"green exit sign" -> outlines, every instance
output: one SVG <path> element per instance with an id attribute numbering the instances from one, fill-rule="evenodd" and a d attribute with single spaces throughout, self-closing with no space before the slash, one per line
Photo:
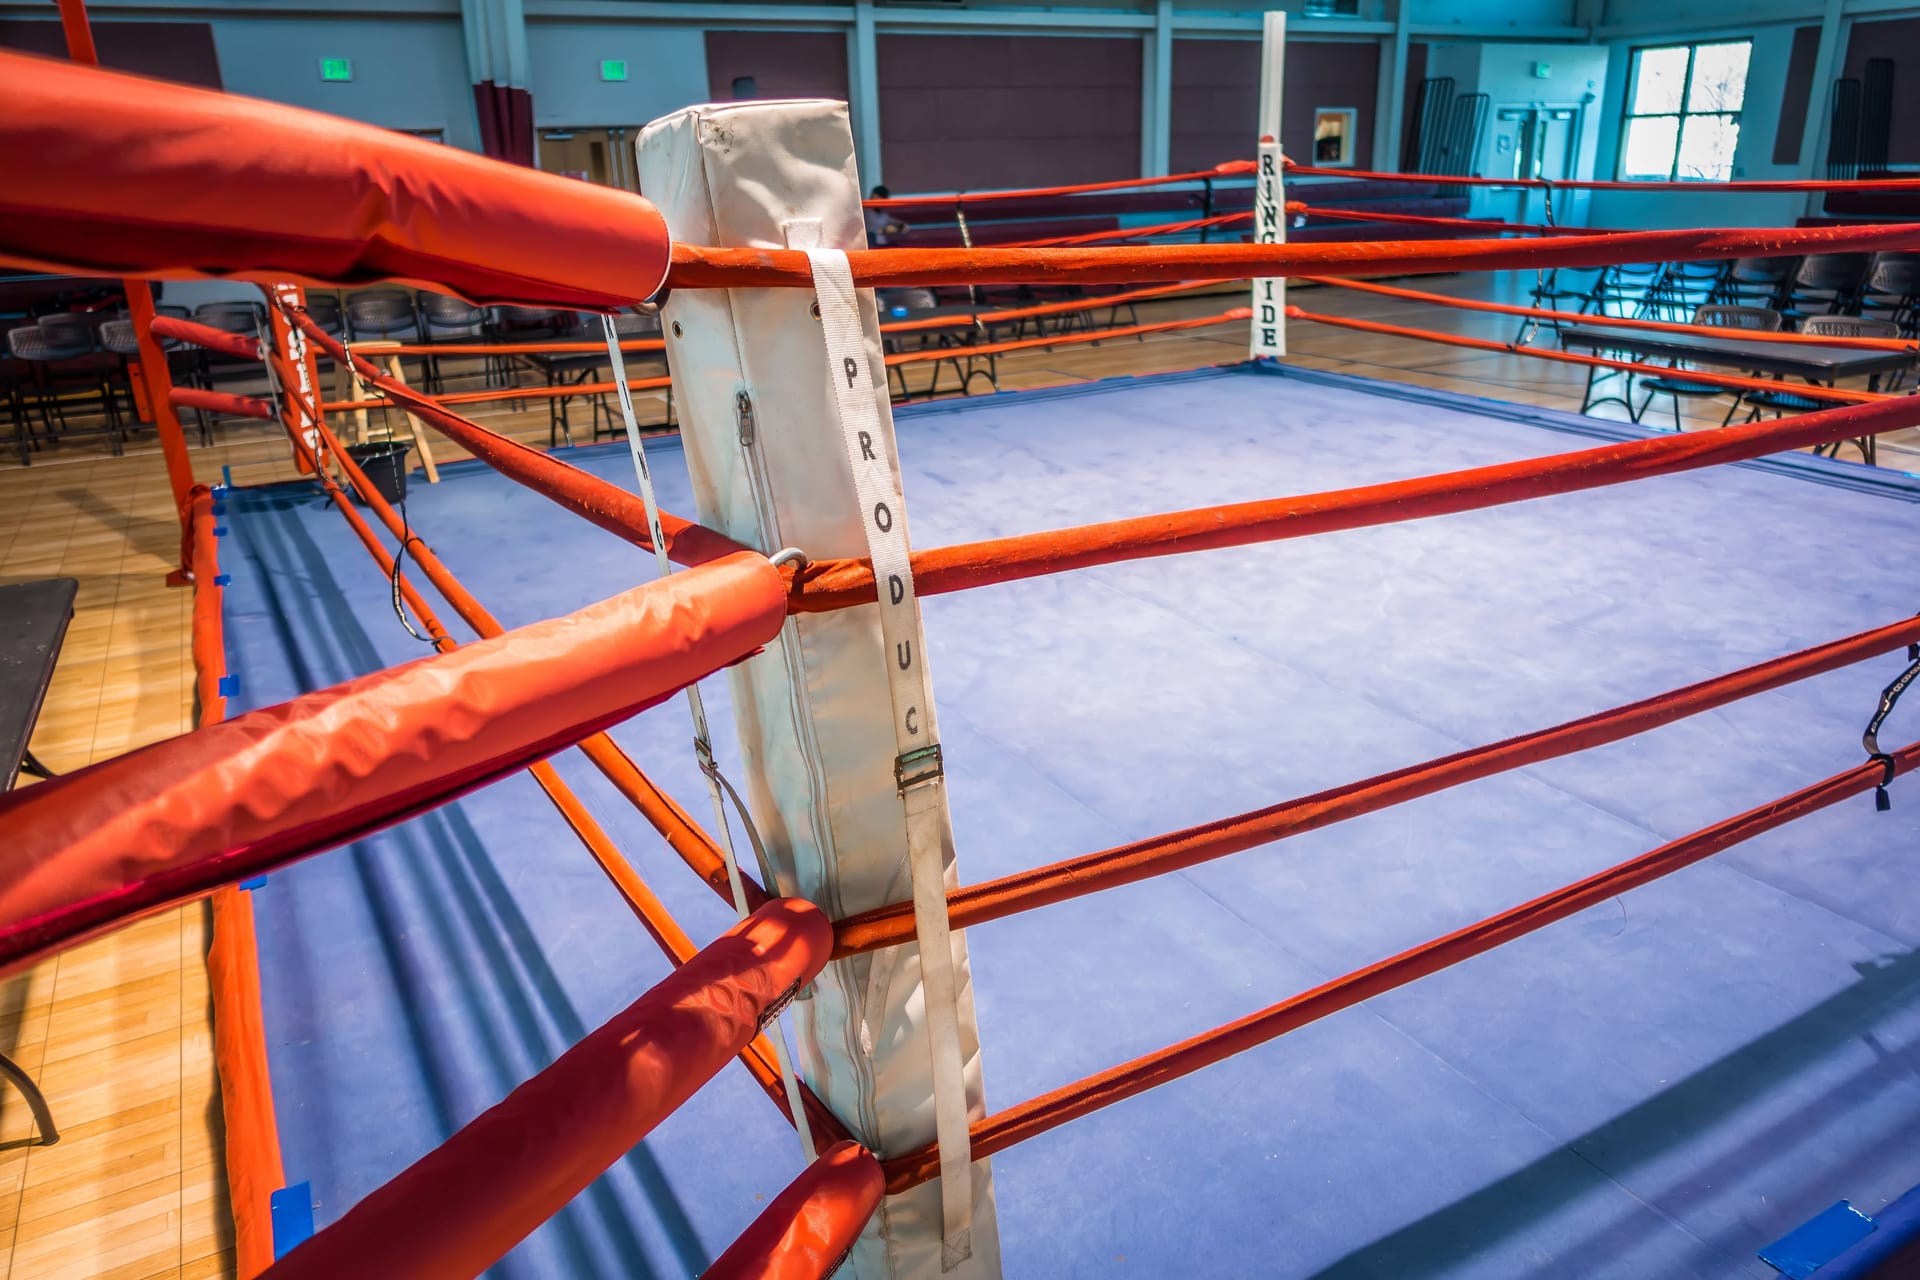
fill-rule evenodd
<path id="1" fill-rule="evenodd" d="M 321 58 L 320 63 L 320 73 L 323 81 L 336 82 L 344 82 L 353 80 L 352 64 L 349 58 Z"/>
<path id="2" fill-rule="evenodd" d="M 628 80 L 628 64 L 626 60 L 603 60 L 600 65 L 601 79 L 606 82 L 624 82 Z"/>

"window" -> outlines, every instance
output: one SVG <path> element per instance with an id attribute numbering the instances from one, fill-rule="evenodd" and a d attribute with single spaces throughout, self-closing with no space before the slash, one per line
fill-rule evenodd
<path id="1" fill-rule="evenodd" d="M 1725 181 L 1731 178 L 1746 84 L 1751 41 L 1738 41 L 1639 49 L 1634 51 L 1627 109 L 1624 120 L 1619 172 L 1621 179 Z"/>

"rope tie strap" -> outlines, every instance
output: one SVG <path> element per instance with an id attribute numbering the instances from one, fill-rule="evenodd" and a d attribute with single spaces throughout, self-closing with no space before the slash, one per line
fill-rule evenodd
<path id="1" fill-rule="evenodd" d="M 1920 643 L 1908 645 L 1909 666 L 1883 689 L 1874 712 L 1862 735 L 1862 741 L 1870 761 L 1882 765 L 1883 775 L 1875 790 L 1875 807 L 1877 812 L 1886 812 L 1892 807 L 1888 787 L 1895 775 L 1894 757 L 1882 750 L 1878 740 L 1878 733 L 1904 694 L 1920 677 Z"/>
<path id="2" fill-rule="evenodd" d="M 1549 229 L 1557 229 L 1553 203 L 1553 190 L 1550 180 L 1543 184 L 1543 214 L 1544 226 Z M 1538 316 L 1528 316 L 1519 335 L 1511 346 L 1530 345 L 1538 331 Z M 1547 282 L 1549 274 L 1554 274 L 1557 281 L 1557 269 L 1551 272 L 1546 267 L 1536 268 L 1536 280 L 1535 297 L 1537 301 L 1548 295 L 1549 287 Z M 1524 210 L 1524 196 L 1522 202 Z"/>

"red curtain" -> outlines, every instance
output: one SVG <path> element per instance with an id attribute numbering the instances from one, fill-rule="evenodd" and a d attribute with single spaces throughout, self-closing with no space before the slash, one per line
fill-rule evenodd
<path id="1" fill-rule="evenodd" d="M 531 95 L 527 90 L 497 84 L 488 79 L 473 86 L 483 151 L 488 156 L 531 167 L 534 161 Z"/>

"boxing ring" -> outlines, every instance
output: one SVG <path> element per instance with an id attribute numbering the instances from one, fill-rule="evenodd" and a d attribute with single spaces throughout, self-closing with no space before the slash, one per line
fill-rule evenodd
<path id="1" fill-rule="evenodd" d="M 1170 1275 L 1200 1238 L 1225 1273 L 1291 1275 L 1724 1274 L 1845 1191 L 1861 1203 L 1920 1182 L 1920 1091 L 1896 1064 L 1918 1033 L 1915 898 L 1898 860 L 1920 829 L 1911 804 L 1878 815 L 1864 796 L 1424 982 L 997 1157 L 1003 1259 L 1007 1275 Z M 926 602 L 931 661 L 941 678 L 957 835 L 979 880 L 1329 786 L 1663 691 L 1903 615 L 1910 587 L 1877 556 L 1833 556 L 1833 546 L 1889 546 L 1912 531 L 1920 481 L 1797 456 L 1498 511 L 941 596 Z M 1574 758 L 1523 770 L 1181 873 L 978 928 L 973 953 L 979 1016 L 996 1096 L 1024 1098 L 1242 1014 L 1267 992 L 1299 990 L 1776 796 L 1846 754 L 1887 671 L 1871 662 Z M 665 968 L 518 778 L 352 847 L 274 874 L 255 894 L 270 1057 L 289 1181 L 311 1180 L 322 1225 Z M 918 535 L 940 545 L 1217 499 L 1303 492 L 1565 450 L 1617 433 L 1592 420 L 1330 375 L 1248 366 L 912 407 L 897 417 Z M 306 487 L 274 486 L 225 497 L 228 663 L 249 706 L 410 658 L 416 650 L 343 524 Z M 685 1274 L 730 1240 L 738 1203 L 798 1172 L 796 1153 L 742 1074 L 726 1073 L 499 1269 L 502 1275 L 556 1275 L 572 1249 L 638 1251 L 649 1274 Z M 629 582 L 630 549 L 474 463 L 408 500 L 453 570 L 513 625 Z M 613 731 L 670 793 L 699 793 L 680 720 L 661 707 Z M 646 847 L 650 831 L 589 767 L 561 768 L 623 846 Z M 685 876 L 658 888 L 692 931 L 725 927 L 725 906 Z M 563 457 L 615 484 L 632 481 L 624 445 L 564 450 Z M 655 472 L 663 506 L 687 505 L 684 464 L 661 442 Z M 463 994 L 419 1007 L 408 989 Z"/>
<path id="2" fill-rule="evenodd" d="M 231 1045 L 222 1063 L 243 1254 L 270 1246 L 271 1275 L 827 1275 L 846 1258 L 907 1273 L 1399 1275 L 1727 1275 L 1840 1194 L 1878 1206 L 1920 1180 L 1914 887 L 1899 860 L 1920 829 L 1900 783 L 1920 745 L 1861 743 L 1861 727 L 1920 642 L 1905 559 L 1920 479 L 1793 451 L 1913 425 L 1907 398 L 1841 391 L 1804 417 L 1680 435 L 1264 363 L 885 411 L 871 286 L 1062 277 L 1104 283 L 1550 264 L 1916 245 L 1914 228 L 1661 232 L 1438 244 L 842 251 L 857 204 L 790 228 L 787 244 L 733 242 L 757 162 L 834 192 L 845 111 L 829 103 L 716 109 L 731 160 L 677 148 L 704 108 L 649 129 L 665 208 L 719 196 L 712 241 L 669 241 L 650 207 L 606 192 L 565 211 L 565 260 L 546 261 L 515 225 L 493 258 L 465 261 L 495 206 L 455 180 L 492 182 L 527 221 L 546 180 L 363 132 L 360 144 L 433 169 L 430 235 L 301 205 L 338 154 L 289 173 L 279 212 L 315 234 L 239 244 L 204 225 L 102 248 L 103 213 L 41 171 L 47 209 L 5 251 L 36 262 L 118 252 L 206 272 L 317 279 L 403 278 L 607 310 L 666 281 L 667 350 L 687 391 L 682 439 L 534 453 L 379 374 L 316 329 L 291 286 L 272 285 L 280 329 L 251 343 L 160 320 L 153 330 L 269 362 L 275 399 L 230 406 L 282 420 L 310 482 L 192 494 L 190 523 L 202 729 L 8 799 L 16 877 L 0 888 L 0 964 L 15 966 L 142 911 L 213 893 Z M 834 635 L 889 672 L 939 670 L 939 752 L 900 749 L 872 796 L 904 817 L 903 855 L 859 898 L 852 873 L 812 899 L 766 680 Z M 394 510 L 338 448 L 302 362 L 313 345 L 477 455 Z M 856 520 L 787 541 L 809 512 L 765 497 L 778 476 L 728 472 L 714 442 L 828 463 Z M 871 1042 L 829 1058 L 852 973 L 879 975 Z M 771 370 L 838 413 L 846 456 L 807 441 Z M 732 383 L 713 332 L 806 353 Z M 862 702 L 931 737 L 932 706 L 881 681 Z M 966 868 L 919 864 L 932 795 Z M 906 1103 L 877 1077 L 905 1052 L 932 1066 Z M 221 99 L 168 88 L 147 105 L 213 120 Z M 751 777 L 736 867 L 721 789 Z M 821 156 L 756 158 L 755 143 L 792 135 Z M 745 546 L 738 497 L 781 515 Z M 679 805 L 712 788 L 718 843 Z M 811 799 L 838 821 L 857 770 Z M 131 128 L 112 100 L 69 128 Z M 699 683 L 695 752 L 675 693 Z"/>

